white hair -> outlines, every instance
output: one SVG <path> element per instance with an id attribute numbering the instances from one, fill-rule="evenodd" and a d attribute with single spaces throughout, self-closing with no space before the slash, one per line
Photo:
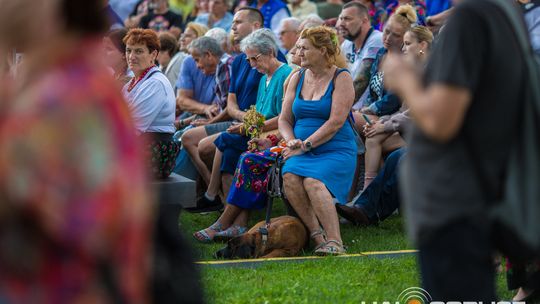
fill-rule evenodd
<path id="1" fill-rule="evenodd" d="M 281 20 L 280 23 L 279 28 L 282 29 L 283 29 L 284 24 L 289 23 L 291 30 L 298 31 L 299 31 L 301 23 L 302 23 L 300 19 L 293 17 L 289 17 Z"/>
<path id="2" fill-rule="evenodd" d="M 206 32 L 205 36 L 213 38 L 218 41 L 218 42 L 222 47 L 224 46 L 228 48 L 230 41 L 228 33 L 223 29 L 218 27 L 216 27 L 211 29 Z"/>
<path id="3" fill-rule="evenodd" d="M 301 23 L 299 31 L 302 31 L 303 29 L 310 28 L 323 25 L 324 24 L 324 20 L 319 16 L 315 14 L 310 14 Z"/>
<path id="4" fill-rule="evenodd" d="M 275 35 L 271 30 L 266 28 L 262 28 L 255 31 L 250 34 L 242 40 L 240 46 L 243 53 L 248 49 L 255 49 L 259 52 L 264 55 L 268 55 L 272 54 L 277 58 L 278 50 L 278 44 Z"/>

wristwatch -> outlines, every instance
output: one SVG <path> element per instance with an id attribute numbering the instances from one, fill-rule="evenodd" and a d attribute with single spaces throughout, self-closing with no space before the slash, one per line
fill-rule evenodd
<path id="1" fill-rule="evenodd" d="M 425 24 L 428 26 L 435 26 L 435 25 L 432 20 L 431 16 L 428 16 L 425 20 Z"/>
<path id="2" fill-rule="evenodd" d="M 306 140 L 306 141 L 303 142 L 304 151 L 307 152 L 311 151 L 312 149 L 312 145 L 311 141 Z"/>

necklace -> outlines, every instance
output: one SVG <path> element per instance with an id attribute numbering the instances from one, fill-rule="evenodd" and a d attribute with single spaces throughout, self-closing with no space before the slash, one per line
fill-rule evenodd
<path id="1" fill-rule="evenodd" d="M 308 83 L 312 85 L 316 88 L 321 88 L 321 84 L 326 82 L 328 79 L 328 75 L 326 74 L 322 74 L 324 75 L 317 79 L 316 79 L 314 74 L 312 72 L 312 75 L 309 80 Z"/>
<path id="2" fill-rule="evenodd" d="M 154 66 L 152 66 L 143 71 L 143 72 L 140 76 L 136 78 L 132 78 L 128 86 L 127 91 L 130 92 L 133 90 L 133 89 L 146 75 Z"/>

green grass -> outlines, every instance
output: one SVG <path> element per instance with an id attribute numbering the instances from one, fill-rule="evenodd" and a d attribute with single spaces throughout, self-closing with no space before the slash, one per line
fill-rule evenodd
<path id="1" fill-rule="evenodd" d="M 273 263 L 253 269 L 240 269 L 236 268 L 222 269 L 203 268 L 203 281 L 206 288 L 208 303 L 359 303 L 363 300 L 368 301 L 395 300 L 401 291 L 410 286 L 418 286 L 418 278 L 414 258 L 380 260 L 367 258 L 358 260 L 352 259 L 328 258 L 323 260 L 311 261 L 299 263 Z"/>
<path id="2" fill-rule="evenodd" d="M 267 262 L 255 268 L 215 268 L 211 266 L 201 266 L 202 282 L 206 298 L 208 303 L 360 303 L 364 300 L 366 303 L 388 301 L 394 304 L 399 294 L 408 287 L 421 286 L 415 256 L 380 259 L 363 257 L 359 258 L 328 258 L 298 262 Z M 379 251 L 413 249 L 405 236 L 402 217 L 396 215 L 389 218 L 378 226 L 366 228 L 360 228 L 349 225 L 341 225 L 342 236 L 349 253 L 357 253 L 369 251 Z M 180 219 L 180 225 L 194 249 L 196 260 L 213 260 L 212 254 L 225 245 L 220 243 L 202 244 L 195 241 L 191 236 L 192 232 L 208 227 L 220 216 L 216 212 L 203 215 L 183 212 Z M 498 295 L 502 299 L 511 299 L 513 293 L 507 290 L 504 274 L 500 274 L 497 278 Z M 251 213 L 249 227 L 264 219 L 264 211 Z M 274 204 L 273 217 L 285 214 L 283 203 L 278 201 Z M 304 252 L 303 255 L 310 255 L 312 252 Z"/>
<path id="3" fill-rule="evenodd" d="M 348 248 L 348 253 L 357 253 L 369 251 L 379 251 L 392 250 L 413 249 L 406 239 L 403 227 L 403 222 L 401 216 L 392 216 L 383 222 L 378 226 L 363 228 L 356 227 L 351 225 L 341 225 L 341 232 L 344 243 Z M 202 215 L 183 212 L 180 219 L 181 230 L 186 234 L 186 238 L 190 240 L 194 249 L 196 260 L 213 260 L 213 253 L 225 245 L 220 243 L 204 244 L 195 241 L 191 236 L 192 233 L 209 226 L 218 218 L 219 213 L 215 212 Z M 265 211 L 253 212 L 250 217 L 249 228 L 265 218 Z M 272 216 L 275 217 L 285 214 L 285 207 L 281 201 L 276 201 L 273 209 Z M 311 255 L 311 252 L 305 252 L 304 255 Z"/>
<path id="4" fill-rule="evenodd" d="M 253 269 L 237 268 L 213 268 L 205 265 L 202 272 L 205 295 L 208 303 L 360 303 L 364 300 L 366 303 L 388 301 L 395 304 L 399 295 L 405 288 L 421 286 L 415 257 L 382 259 L 368 258 L 348 259 L 334 258 L 296 263 L 279 263 L 271 262 Z M 497 279 L 498 292 L 500 299 L 511 299 L 513 293 L 506 290 L 504 274 L 500 274 Z"/>

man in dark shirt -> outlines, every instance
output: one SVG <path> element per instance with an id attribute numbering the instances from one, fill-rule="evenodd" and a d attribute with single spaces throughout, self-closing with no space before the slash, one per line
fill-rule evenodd
<path id="1" fill-rule="evenodd" d="M 172 32 L 179 35 L 183 28 L 182 20 L 182 16 L 173 12 L 169 10 L 168 1 L 166 0 L 153 0 L 149 3 L 148 10 L 148 14 L 141 18 L 140 25 L 138 25 L 142 28 L 155 30 L 157 32 L 170 30 Z"/>
<path id="2" fill-rule="evenodd" d="M 491 229 L 488 214 L 493 202 L 499 198 L 512 141 L 519 132 L 518 126 L 524 93 L 525 79 L 525 65 L 515 33 L 506 16 L 498 6 L 486 0 L 457 1 L 454 11 L 434 48 L 423 83 L 399 57 L 390 56 L 384 64 L 385 83 L 407 101 L 416 125 L 412 133 L 408 155 L 404 161 L 403 176 L 404 203 L 409 231 L 420 251 L 419 259 L 424 287 L 435 300 L 488 301 L 496 300 L 494 282 L 493 254 L 497 237 Z"/>

